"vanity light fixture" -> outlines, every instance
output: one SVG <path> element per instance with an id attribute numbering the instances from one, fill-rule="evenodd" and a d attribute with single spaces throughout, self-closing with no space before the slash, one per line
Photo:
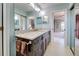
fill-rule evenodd
<path id="1" fill-rule="evenodd" d="M 18 17 L 15 13 L 15 21 L 16 19 L 17 21 Z"/>
<path id="2" fill-rule="evenodd" d="M 30 3 L 30 4 L 34 9 L 35 7 L 34 3 Z"/>
<path id="3" fill-rule="evenodd" d="M 36 7 L 35 9 L 38 13 L 40 10 L 40 9 Z"/>
<path id="4" fill-rule="evenodd" d="M 40 11 L 40 15 L 43 16 L 45 15 L 45 11 Z"/>
<path id="5" fill-rule="evenodd" d="M 37 7 L 34 3 L 30 3 L 31 6 L 38 12 L 40 12 L 40 8 Z"/>

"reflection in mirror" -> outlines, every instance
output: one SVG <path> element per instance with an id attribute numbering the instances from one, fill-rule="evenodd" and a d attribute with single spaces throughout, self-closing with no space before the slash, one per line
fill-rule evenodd
<path id="1" fill-rule="evenodd" d="M 33 9 L 33 5 L 32 7 L 30 3 L 16 3 L 14 4 L 15 6 L 14 10 L 15 8 L 15 18 L 14 16 L 15 22 L 15 32 L 16 34 L 21 33 L 22 33 L 33 30 L 43 29 L 47 29 L 49 27 L 48 24 L 48 16 L 45 15 L 41 16 L 40 14 L 41 10 L 39 11 L 34 8 Z M 38 23 L 39 23 L 39 24 L 38 25 Z"/>
<path id="2" fill-rule="evenodd" d="M 14 16 L 15 22 L 15 32 L 16 34 L 21 33 L 22 33 L 26 32 L 30 30 L 29 25 L 30 24 L 32 29 L 35 29 L 35 25 L 34 21 L 35 23 L 34 19 L 28 19 L 32 17 L 32 16 L 35 17 L 35 15 L 36 11 L 31 7 L 33 6 L 30 6 L 30 3 L 16 3 L 14 4 L 15 8 L 14 7 L 15 11 L 15 15 L 14 13 L 15 18 Z M 30 22 L 32 23 L 29 23 Z"/>
<path id="3" fill-rule="evenodd" d="M 19 14 L 15 14 L 15 30 L 25 30 L 25 24 L 26 16 L 23 16 Z"/>
<path id="4" fill-rule="evenodd" d="M 35 28 L 35 22 L 33 21 L 35 21 L 34 17 L 29 17 L 29 25 L 28 29 L 30 30 L 34 30 Z"/>

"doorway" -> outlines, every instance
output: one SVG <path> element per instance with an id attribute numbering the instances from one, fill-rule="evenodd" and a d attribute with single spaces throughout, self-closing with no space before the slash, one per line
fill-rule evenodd
<path id="1" fill-rule="evenodd" d="M 63 11 L 58 11 L 60 12 L 55 12 L 54 15 L 54 43 L 58 43 L 56 44 L 59 45 L 63 47 L 64 47 L 64 35 L 65 23 L 65 12 Z"/>

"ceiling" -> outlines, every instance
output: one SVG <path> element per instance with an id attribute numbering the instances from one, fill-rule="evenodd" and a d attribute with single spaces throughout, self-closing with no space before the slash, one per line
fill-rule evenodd
<path id="1" fill-rule="evenodd" d="M 68 3 L 35 3 L 35 5 L 37 5 L 40 9 L 45 10 L 45 11 L 50 9 L 53 8 L 57 7 L 58 9 L 58 7 L 68 5 Z M 25 11 L 33 11 L 34 10 L 29 4 L 31 3 L 15 3 L 15 7 L 21 9 L 23 9 Z"/>
<path id="2" fill-rule="evenodd" d="M 63 11 L 59 12 L 55 12 L 54 15 L 56 17 L 60 17 L 65 15 L 65 12 Z"/>
<path id="3" fill-rule="evenodd" d="M 42 9 L 47 9 L 60 4 L 62 3 L 38 3 Z"/>
<path id="4" fill-rule="evenodd" d="M 64 16 L 60 16 L 62 17 L 55 18 L 53 19 L 59 21 L 57 20 L 61 21 L 64 21 Z"/>
<path id="5" fill-rule="evenodd" d="M 53 9 L 57 7 L 57 8 L 61 7 L 59 8 L 64 7 L 65 8 L 66 6 L 67 8 L 69 3 L 38 3 L 42 10 L 46 10 Z"/>
<path id="6" fill-rule="evenodd" d="M 64 18 L 65 12 L 63 11 L 59 12 L 55 12 L 54 14 L 55 20 L 64 20 Z"/>
<path id="7" fill-rule="evenodd" d="M 30 3 L 16 3 L 14 4 L 15 8 L 19 8 L 18 9 L 28 12 L 33 11 L 35 10 L 28 4 Z"/>

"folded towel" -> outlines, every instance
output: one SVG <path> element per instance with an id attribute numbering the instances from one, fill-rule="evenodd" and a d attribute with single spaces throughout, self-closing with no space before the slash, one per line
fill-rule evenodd
<path id="1" fill-rule="evenodd" d="M 16 40 L 16 51 L 19 52 L 20 52 L 21 48 L 21 41 L 20 40 Z"/>
<path id="2" fill-rule="evenodd" d="M 22 45 L 21 46 L 21 54 L 26 55 L 26 50 L 27 52 L 26 45 L 27 47 L 26 42 L 22 41 L 21 41 Z"/>

